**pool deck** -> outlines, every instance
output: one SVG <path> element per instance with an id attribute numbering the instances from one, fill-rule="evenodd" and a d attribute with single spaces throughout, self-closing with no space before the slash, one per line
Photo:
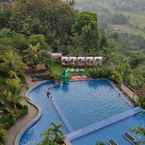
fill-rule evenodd
<path id="1" fill-rule="evenodd" d="M 25 99 L 24 104 L 25 105 L 29 106 L 28 107 L 28 114 L 20 119 L 18 119 L 15 125 L 11 127 L 7 134 L 5 141 L 6 143 L 4 144 L 9 145 L 15 145 L 15 143 L 16 139 L 19 134 L 32 120 L 37 116 L 38 112 L 37 108 L 27 101 Z M 30 80 L 31 79 L 27 80 L 28 86 L 31 87 L 37 83 L 36 81 L 35 83 L 30 81 Z M 25 93 L 28 91 L 25 89 L 23 89 L 21 93 L 23 97 L 24 95 L 25 97 Z"/>

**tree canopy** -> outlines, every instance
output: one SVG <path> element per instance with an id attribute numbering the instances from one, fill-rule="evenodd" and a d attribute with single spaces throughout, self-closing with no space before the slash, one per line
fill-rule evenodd
<path id="1" fill-rule="evenodd" d="M 27 35 L 36 34 L 45 34 L 48 39 L 49 42 L 54 50 L 58 50 L 59 46 L 60 48 L 64 45 L 66 45 L 69 36 L 67 35 L 71 32 L 71 28 L 74 20 L 74 11 L 69 5 L 64 2 L 60 0 L 28 0 L 30 1 L 24 0 L 16 0 L 13 5 L 12 10 L 12 16 L 10 22 L 10 27 L 17 32 L 20 32 Z"/>

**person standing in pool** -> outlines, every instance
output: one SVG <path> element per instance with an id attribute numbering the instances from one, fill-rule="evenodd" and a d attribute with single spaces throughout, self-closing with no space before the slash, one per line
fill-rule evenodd
<path id="1" fill-rule="evenodd" d="M 50 99 L 53 100 L 53 96 L 50 96 Z"/>
<path id="2" fill-rule="evenodd" d="M 47 96 L 49 98 L 50 98 L 50 94 L 49 89 L 48 87 Z"/>

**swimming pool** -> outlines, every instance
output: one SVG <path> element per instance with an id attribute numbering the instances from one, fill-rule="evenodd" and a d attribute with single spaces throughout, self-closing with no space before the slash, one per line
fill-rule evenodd
<path id="1" fill-rule="evenodd" d="M 124 120 L 111 125 L 107 127 L 101 129 L 86 136 L 84 136 L 80 138 L 73 141 L 73 145 L 96 145 L 97 140 L 98 141 L 101 141 L 106 142 L 111 139 L 115 140 L 119 145 L 132 145 L 126 140 L 125 140 L 123 136 L 125 132 L 129 132 L 133 136 L 137 138 L 139 136 L 137 136 L 130 131 L 130 129 L 141 126 L 141 127 L 145 127 L 145 114 L 141 115 L 139 113 L 135 115 Z"/>
<path id="2" fill-rule="evenodd" d="M 54 99 L 68 120 L 70 124 L 74 129 L 75 130 L 84 127 L 97 121 L 98 121 L 102 120 L 106 118 L 125 111 L 131 108 L 130 104 L 128 104 L 128 100 L 119 92 L 115 90 L 115 89 L 108 80 L 91 80 L 87 81 L 78 81 L 72 82 L 68 85 L 64 86 L 59 86 L 51 90 L 51 93 L 54 97 Z"/>
<path id="3" fill-rule="evenodd" d="M 20 145 L 35 145 L 40 142 L 42 138 L 41 135 L 45 130 L 47 130 L 52 122 L 56 122 L 63 125 L 63 130 L 65 134 L 69 134 L 74 132 L 82 128 L 84 128 L 94 123 L 98 123 L 106 119 L 127 111 L 133 109 L 133 106 L 128 100 L 114 85 L 111 81 L 101 79 L 99 80 L 77 81 L 73 81 L 66 85 L 59 85 L 51 86 L 55 84 L 45 83 L 34 89 L 29 93 L 29 95 L 34 104 L 38 105 L 42 110 L 42 114 L 40 120 L 26 131 L 21 138 Z M 79 139 L 72 140 L 73 145 L 85 145 L 81 143 L 88 138 L 89 143 L 90 137 L 95 139 L 91 133 L 88 135 L 84 136 Z M 49 87 L 50 92 L 53 97 L 50 101 L 46 95 L 46 93 Z M 91 144 L 84 144 L 87 145 L 93 145 Z M 97 132 L 92 133 L 96 134 Z"/>

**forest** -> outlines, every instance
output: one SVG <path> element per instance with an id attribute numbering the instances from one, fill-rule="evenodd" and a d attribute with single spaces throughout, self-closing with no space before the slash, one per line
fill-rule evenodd
<path id="1" fill-rule="evenodd" d="M 123 51 L 140 50 L 145 51 L 144 47 L 145 41 L 145 24 L 145 1 L 143 0 L 94 0 L 75 0 L 75 4 L 74 7 L 82 11 L 88 11 L 97 13 L 100 25 L 104 28 L 103 29 L 109 33 L 108 35 L 113 32 L 113 33 L 117 33 L 118 37 L 116 40 L 121 46 Z"/>
<path id="2" fill-rule="evenodd" d="M 114 81 L 120 85 L 123 83 L 133 90 L 139 95 L 145 97 L 145 54 L 142 50 L 122 51 L 123 44 L 117 41 L 119 38 L 118 34 L 112 32 L 108 34 L 104 29 L 104 25 L 100 23 L 96 13 L 85 11 L 78 11 L 68 4 L 59 0 L 16 0 L 11 3 L 1 3 L 0 8 L 0 92 L 0 145 L 4 145 L 4 138 L 8 129 L 15 123 L 17 119 L 27 114 L 27 106 L 23 105 L 23 98 L 20 93 L 22 88 L 26 87 L 26 80 L 28 73 L 28 69 L 30 66 L 35 69 L 37 64 L 46 64 L 50 77 L 59 80 L 63 68 L 52 59 L 48 52 L 60 52 L 65 55 L 84 56 L 93 56 L 100 55 L 105 58 L 102 66 L 89 69 L 86 69 L 85 74 L 93 78 L 108 78 Z M 126 19 L 120 15 L 120 18 L 127 21 Z M 145 107 L 144 101 L 140 104 Z"/>

